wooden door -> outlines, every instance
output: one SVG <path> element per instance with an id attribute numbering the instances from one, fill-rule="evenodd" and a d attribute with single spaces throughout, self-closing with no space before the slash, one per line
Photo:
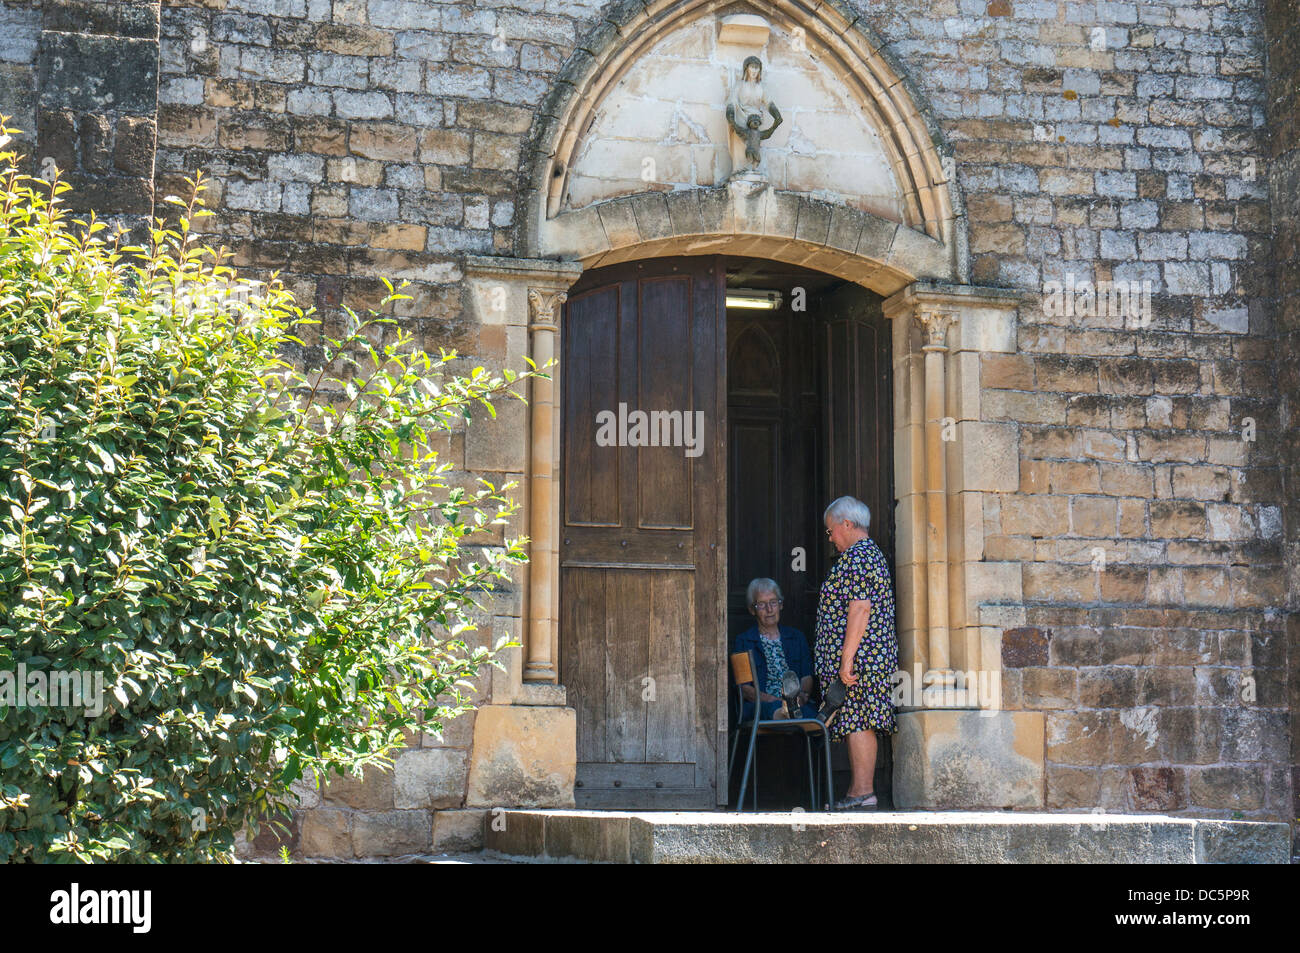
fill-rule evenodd
<path id="1" fill-rule="evenodd" d="M 838 496 L 853 495 L 867 504 L 872 514 L 870 535 L 885 556 L 893 573 L 894 563 L 893 432 L 890 329 L 882 314 L 880 299 L 853 285 L 828 296 L 823 303 L 826 315 L 822 375 L 824 383 L 826 468 L 823 507 Z"/>
<path id="2" fill-rule="evenodd" d="M 729 429 L 728 596 L 729 631 L 733 636 L 755 624 L 744 599 L 749 581 L 757 577 L 773 578 L 781 587 L 785 599 L 781 621 L 813 638 L 823 543 L 821 485 L 818 472 L 821 409 L 816 361 L 819 339 L 810 329 L 807 315 L 790 312 L 788 303 L 776 312 L 735 311 L 728 314 L 728 425 Z"/>
<path id="3" fill-rule="evenodd" d="M 713 808 L 725 798 L 725 519 L 724 275 L 719 258 L 674 258 L 593 270 L 570 293 L 563 324 L 563 441 L 561 563 L 561 678 L 577 714 L 578 769 L 575 796 L 578 806 L 612 808 Z M 633 415 L 636 411 L 679 415 L 653 418 L 649 429 Z"/>

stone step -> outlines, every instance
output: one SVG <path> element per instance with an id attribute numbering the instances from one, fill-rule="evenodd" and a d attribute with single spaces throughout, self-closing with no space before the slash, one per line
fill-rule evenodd
<path id="1" fill-rule="evenodd" d="M 1236 821 L 1144 815 L 969 812 L 783 813 L 635 812 L 563 810 L 510 810 L 488 813 L 484 848 L 504 856 L 615 863 L 1069 863 L 1289 863 L 1291 834 L 1287 823 Z"/>

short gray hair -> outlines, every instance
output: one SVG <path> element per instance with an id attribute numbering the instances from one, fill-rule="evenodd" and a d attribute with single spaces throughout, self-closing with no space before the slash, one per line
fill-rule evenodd
<path id="1" fill-rule="evenodd" d="M 752 580 L 748 585 L 746 593 L 746 604 L 751 607 L 755 604 L 757 596 L 762 593 L 772 593 L 776 595 L 777 599 L 783 601 L 783 595 L 779 586 L 773 579 L 760 577 Z"/>
<path id="2" fill-rule="evenodd" d="M 823 519 L 831 518 L 834 523 L 846 519 L 853 525 L 864 531 L 869 530 L 871 518 L 870 510 L 866 504 L 854 497 L 846 495 L 836 499 L 825 510 Z"/>

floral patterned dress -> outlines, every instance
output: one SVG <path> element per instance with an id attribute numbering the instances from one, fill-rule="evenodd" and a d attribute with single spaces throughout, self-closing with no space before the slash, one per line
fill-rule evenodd
<path id="1" fill-rule="evenodd" d="M 818 607 L 815 652 L 815 668 L 824 692 L 838 675 L 847 626 L 849 603 L 854 600 L 870 600 L 871 610 L 866 630 L 856 653 L 854 670 L 860 680 L 847 690 L 845 703 L 829 728 L 831 739 L 842 740 L 852 733 L 870 729 L 890 733 L 896 730 L 895 710 L 892 701 L 891 680 L 898 668 L 894 594 L 885 557 L 873 540 L 864 537 L 841 553 L 822 588 Z"/>

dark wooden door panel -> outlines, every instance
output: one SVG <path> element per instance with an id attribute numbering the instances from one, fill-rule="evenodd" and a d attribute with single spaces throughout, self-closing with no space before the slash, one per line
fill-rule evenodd
<path id="1" fill-rule="evenodd" d="M 563 324 L 564 391 L 561 576 L 561 675 L 578 715 L 578 804 L 607 807 L 702 806 L 716 805 L 722 772 L 719 665 L 724 638 L 725 528 L 722 513 L 726 450 L 722 339 L 722 271 L 718 258 L 654 260 L 592 271 L 571 292 Z M 597 414 L 613 415 L 616 440 L 625 436 L 636 412 L 658 414 L 672 445 L 612 445 L 598 434 Z"/>
<path id="2" fill-rule="evenodd" d="M 608 665 L 605 652 L 607 622 L 606 618 L 605 571 L 598 569 L 565 569 L 562 573 L 561 626 L 561 679 L 569 688 L 567 696 L 577 715 L 577 762 L 604 762 L 608 759 L 604 727 L 606 716 L 606 677 Z"/>
<path id="3" fill-rule="evenodd" d="M 729 572 L 735 581 L 733 586 L 742 597 L 749 580 L 756 577 L 773 577 L 782 559 L 786 541 L 781 534 L 782 493 L 790 489 L 780 475 L 780 418 L 761 419 L 753 410 L 746 414 L 733 409 L 729 415 L 731 433 L 730 474 L 733 490 L 729 512 L 731 551 L 729 555 Z"/>
<path id="4" fill-rule="evenodd" d="M 733 636 L 755 622 L 745 603 L 746 586 L 753 577 L 770 577 L 781 586 L 785 600 L 782 622 L 812 637 L 816 594 L 821 578 L 824 538 L 820 532 L 821 503 L 817 467 L 821 453 L 820 382 L 816 372 L 816 357 L 820 344 L 814 312 L 792 312 L 788 304 L 774 312 L 735 311 L 728 315 L 728 419 L 730 434 L 728 530 L 729 628 Z M 793 553 L 796 547 L 803 550 L 802 569 L 797 568 Z"/>
<path id="5" fill-rule="evenodd" d="M 638 349 L 638 408 L 645 412 L 676 413 L 681 423 L 676 434 L 684 442 L 689 421 L 693 433 L 697 410 L 702 410 L 706 418 L 712 417 L 707 408 L 699 408 L 693 399 L 693 362 L 682 353 L 692 340 L 695 317 L 693 310 L 693 278 L 684 275 L 643 280 L 638 283 L 640 298 L 637 327 Z M 637 502 L 637 527 L 688 529 L 692 527 L 692 487 L 694 461 L 683 446 L 639 447 L 635 454 L 639 492 Z M 700 314 L 699 319 L 716 324 L 716 314 Z"/>
<path id="6" fill-rule="evenodd" d="M 593 421 L 600 410 L 617 407 L 620 397 L 617 373 L 619 348 L 619 286 L 614 284 L 574 298 L 568 305 L 568 322 L 581 329 L 581 334 L 565 336 L 565 366 L 573 366 L 576 372 L 563 378 L 564 421 Z M 563 460 L 565 521 L 567 525 L 619 525 L 619 457 L 598 451 L 595 427 L 572 427 L 564 436 Z"/>
<path id="7" fill-rule="evenodd" d="M 867 504 L 873 514 L 870 534 L 893 567 L 893 484 L 891 354 L 888 327 L 881 314 L 879 299 L 853 287 L 842 291 L 828 299 L 824 359 L 827 394 L 825 405 L 827 460 L 825 494 L 828 501 L 841 495 L 854 495 Z"/>

